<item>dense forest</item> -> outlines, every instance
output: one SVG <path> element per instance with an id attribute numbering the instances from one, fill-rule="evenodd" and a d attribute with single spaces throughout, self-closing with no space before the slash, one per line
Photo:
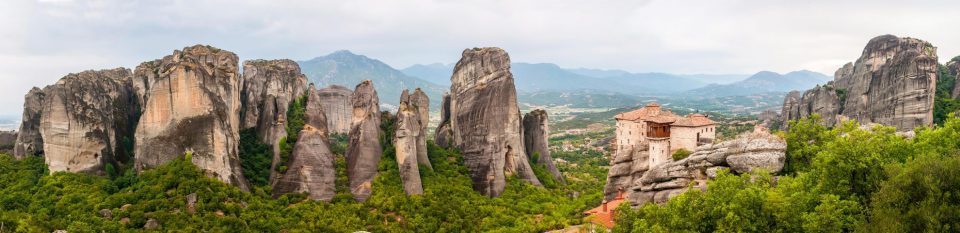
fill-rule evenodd
<path id="1" fill-rule="evenodd" d="M 785 174 L 773 176 L 761 172 L 738 176 L 723 172 L 714 180 L 709 183 L 707 192 L 689 191 L 671 200 L 664 205 L 648 205 L 635 209 L 621 205 L 615 232 L 957 232 L 960 228 L 960 120 L 949 114 L 941 127 L 917 129 L 913 138 L 906 137 L 891 127 L 876 126 L 872 128 L 860 127 L 857 122 L 849 121 L 832 128 L 823 127 L 818 116 L 791 123 L 789 131 L 779 133 L 787 140 L 788 146 Z"/>
<path id="2" fill-rule="evenodd" d="M 425 195 L 408 197 L 403 190 L 393 147 L 387 137 L 383 137 L 384 153 L 374 185 L 373 196 L 365 202 L 355 202 L 347 188 L 346 163 L 342 155 L 346 145 L 346 136 L 332 135 L 330 141 L 337 158 L 337 196 L 329 203 L 309 200 L 302 194 L 289 194 L 273 200 L 267 180 L 271 153 L 269 147 L 258 142 L 254 131 L 243 131 L 241 139 L 241 155 L 245 174 L 255 188 L 249 193 L 204 175 L 200 169 L 189 162 L 192 155 L 188 154 L 163 166 L 137 174 L 132 168 L 108 177 L 60 172 L 50 175 L 41 156 L 17 160 L 8 155 L 0 155 L 0 232 L 50 232 L 56 230 L 66 230 L 70 232 L 117 232 L 140 231 L 156 223 L 157 230 L 232 232 L 350 232 L 361 230 L 376 232 L 469 232 L 488 231 L 511 232 L 541 232 L 583 223 L 583 210 L 599 205 L 606 173 L 606 160 L 601 153 L 560 153 L 555 155 L 570 162 L 559 166 L 569 179 L 566 185 L 555 180 L 538 166 L 538 177 L 547 187 L 535 187 L 516 179 L 509 179 L 506 190 L 499 199 L 482 196 L 472 189 L 472 183 L 459 152 L 441 148 L 430 142 L 428 153 L 434 169 L 420 168 Z M 301 101 L 296 102 L 288 116 L 291 130 L 302 126 Z M 386 136 L 392 133 L 393 122 L 386 117 L 382 126 Z M 287 139 L 298 136 L 292 132 Z M 289 153 L 285 147 L 282 153 Z"/>

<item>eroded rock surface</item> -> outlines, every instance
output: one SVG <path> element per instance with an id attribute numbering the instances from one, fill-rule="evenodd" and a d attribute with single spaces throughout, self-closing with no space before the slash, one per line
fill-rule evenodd
<path id="1" fill-rule="evenodd" d="M 510 71 L 510 60 L 508 54 L 500 48 L 476 48 L 465 50 L 455 68 L 451 78 L 450 103 L 449 109 L 450 117 L 448 124 L 452 132 L 452 145 L 460 149 L 474 184 L 474 189 L 487 196 L 499 196 L 504 190 L 506 176 L 513 175 L 534 185 L 541 185 L 528 162 L 528 158 L 523 147 L 521 122 L 513 76 Z M 442 130 L 448 126 L 440 126 Z"/>
<path id="2" fill-rule="evenodd" d="M 300 71 L 299 65 L 291 60 L 284 59 L 282 60 L 252 60 L 243 62 L 243 85 L 241 99 L 243 105 L 240 117 L 242 129 L 255 128 L 258 136 L 262 143 L 271 145 L 273 149 L 273 155 L 270 178 L 271 183 L 275 182 L 278 175 L 275 171 L 281 159 L 279 141 L 287 135 L 286 126 L 286 115 L 290 105 L 306 92 L 307 84 L 307 79 Z"/>
<path id="3" fill-rule="evenodd" d="M 419 141 L 423 138 L 420 134 L 421 130 L 419 111 L 413 99 L 406 90 L 401 93 L 400 102 L 396 118 L 396 127 L 395 134 L 393 139 L 396 150 L 396 157 L 404 190 L 407 195 L 418 195 L 423 194 L 423 190 L 419 170 L 417 158 L 420 145 Z"/>
<path id="4" fill-rule="evenodd" d="M 444 93 L 442 101 L 440 113 L 441 117 L 441 121 L 435 131 L 434 140 L 435 144 L 441 147 L 448 148 L 453 147 L 453 131 L 452 127 L 450 123 L 451 118 L 450 107 L 450 97 L 449 93 Z"/>
<path id="5" fill-rule="evenodd" d="M 546 111 L 541 109 L 536 109 L 524 115 L 523 120 L 524 141 L 527 154 L 535 158 L 535 162 L 539 165 L 544 166 L 553 176 L 558 181 L 565 182 L 563 176 L 555 165 L 549 149 L 549 134 L 548 115 Z"/>
<path id="6" fill-rule="evenodd" d="M 771 173 L 777 173 L 782 170 L 786 157 L 786 141 L 761 129 L 754 132 L 741 135 L 733 140 L 700 147 L 697 151 L 686 158 L 652 167 L 634 180 L 628 191 L 629 198 L 633 205 L 642 205 L 646 203 L 663 203 L 675 196 L 689 190 L 691 185 L 695 188 L 706 190 L 707 180 L 715 178 L 719 169 L 727 169 L 736 174 L 744 174 L 756 169 L 762 169 Z"/>
<path id="7" fill-rule="evenodd" d="M 39 131 L 42 137 L 44 157 L 50 172 L 66 171 L 104 175 L 106 164 L 112 164 L 116 169 L 121 164 L 129 161 L 131 157 L 129 149 L 134 124 L 133 119 L 140 110 L 134 98 L 129 83 L 132 74 L 129 69 L 119 68 L 110 70 L 90 71 L 66 75 L 55 84 L 47 87 L 42 91 L 45 95 L 41 105 Z"/>
<path id="8" fill-rule="evenodd" d="M 188 152 L 192 152 L 192 162 L 202 169 L 209 175 L 239 187 L 243 190 L 250 190 L 242 173 L 237 152 L 240 126 L 240 107 L 241 81 L 238 71 L 238 57 L 233 53 L 208 46 L 197 45 L 178 50 L 160 60 L 146 63 L 142 66 L 151 66 L 155 77 L 144 94 L 146 100 L 136 133 L 136 159 L 135 168 L 139 171 L 161 165 Z"/>
<path id="9" fill-rule="evenodd" d="M 325 133 L 309 124 L 306 124 L 301 132 L 291 155 L 287 170 L 284 175 L 278 177 L 278 181 L 273 186 L 273 196 L 275 198 L 287 193 L 309 193 L 309 198 L 316 200 L 329 201 L 335 196 L 335 182 L 336 176 L 334 155 L 331 151 Z"/>
<path id="10" fill-rule="evenodd" d="M 351 98 L 353 109 L 351 127 L 346 155 L 347 165 L 347 171 L 350 183 L 351 192 L 356 200 L 364 201 L 370 197 L 372 190 L 372 183 L 377 174 L 378 165 L 382 155 L 382 148 L 380 144 L 380 122 L 379 99 L 371 81 L 367 80 L 357 85 Z"/>
<path id="11" fill-rule="evenodd" d="M 420 127 L 417 138 L 417 162 L 422 166 L 432 169 L 432 167 L 427 152 L 427 129 L 429 122 L 429 106 L 430 102 L 428 96 L 419 87 L 409 96 L 409 104 L 416 109 L 417 114 Z"/>
<path id="12" fill-rule="evenodd" d="M 40 133 L 40 124 L 42 105 L 45 94 L 40 88 L 34 87 L 25 95 L 24 108 L 22 115 L 22 121 L 18 133 L 16 142 L 14 146 L 14 156 L 19 159 L 33 155 L 43 155 L 43 139 Z"/>
<path id="13" fill-rule="evenodd" d="M 931 126 L 933 121 L 933 107 L 938 70 L 936 48 L 928 42 L 913 38 L 901 38 L 890 35 L 875 37 L 868 43 L 859 59 L 855 62 L 846 64 L 835 73 L 834 81 L 805 92 L 799 101 L 799 108 L 787 108 L 793 96 L 787 96 L 782 114 L 785 120 L 794 120 L 816 113 L 821 114 L 825 124 L 831 125 L 845 119 L 854 119 L 863 124 L 872 123 L 894 126 L 900 131 L 908 131 L 921 126 Z"/>
<path id="14" fill-rule="evenodd" d="M 353 107 L 351 99 L 353 91 L 350 90 L 342 86 L 332 85 L 325 88 L 320 89 L 319 93 L 321 100 L 321 105 L 325 112 L 328 119 L 328 128 L 330 133 L 346 134 L 349 133 L 352 119 Z"/>

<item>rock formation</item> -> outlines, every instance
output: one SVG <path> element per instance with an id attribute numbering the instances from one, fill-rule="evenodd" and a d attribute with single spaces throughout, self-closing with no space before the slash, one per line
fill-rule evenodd
<path id="1" fill-rule="evenodd" d="M 795 120 L 815 113 L 820 114 L 826 124 L 831 125 L 845 119 L 852 119 L 864 124 L 873 123 L 894 126 L 900 131 L 908 131 L 921 126 L 931 126 L 932 122 L 933 107 L 938 70 L 936 48 L 926 41 L 912 38 L 900 38 L 890 35 L 875 37 L 868 43 L 859 59 L 854 63 L 848 63 L 837 71 L 833 81 L 825 85 L 806 91 L 799 100 L 799 108 L 786 108 L 795 96 L 788 96 L 784 103 L 784 110 L 781 114 L 785 120 Z"/>
<path id="2" fill-rule="evenodd" d="M 319 90 L 319 94 L 321 98 L 321 105 L 325 112 L 328 119 L 328 128 L 330 133 L 346 134 L 349 133 L 352 116 L 353 106 L 351 101 L 352 91 L 344 87 L 336 85 L 332 85 Z"/>
<path id="3" fill-rule="evenodd" d="M 649 170 L 649 147 L 647 143 L 643 143 L 638 145 L 626 147 L 623 149 L 618 149 L 613 155 L 610 162 L 611 166 L 609 169 L 606 183 L 604 188 L 605 200 L 612 200 L 617 196 L 620 191 L 629 191 L 629 188 L 633 185 L 633 181 L 636 180 Z"/>
<path id="4" fill-rule="evenodd" d="M 420 122 L 419 110 L 415 99 L 406 90 L 401 93 L 400 103 L 396 117 L 396 131 L 393 139 L 396 150 L 396 159 L 399 167 L 401 179 L 403 183 L 404 190 L 407 195 L 418 195 L 423 194 L 423 190 L 419 170 L 417 158 L 420 145 L 419 141 L 424 138 L 420 134 L 422 129 Z"/>
<path id="5" fill-rule="evenodd" d="M 16 131 L 0 131 L 0 154 L 7 154 L 12 155 L 14 146 L 16 142 L 18 135 Z"/>
<path id="6" fill-rule="evenodd" d="M 309 193 L 309 198 L 316 200 L 329 201 L 335 196 L 335 184 L 336 174 L 334 162 L 335 158 L 330 149 L 325 133 L 307 123 L 301 131 L 293 151 L 290 156 L 290 160 L 288 165 L 288 169 L 284 175 L 279 177 L 277 182 L 273 186 L 273 197 L 275 198 L 287 193 L 300 193 L 305 192 Z"/>
<path id="7" fill-rule="evenodd" d="M 136 132 L 136 157 L 135 168 L 139 171 L 163 164 L 188 152 L 192 152 L 192 162 L 202 169 L 209 175 L 220 179 L 227 183 L 235 185 L 244 190 L 250 190 L 242 172 L 237 152 L 240 126 L 240 100 L 241 82 L 238 72 L 238 59 L 235 54 L 208 46 L 197 45 L 185 48 L 154 62 L 145 63 L 137 70 L 154 71 L 153 78 L 144 95 L 146 102 Z M 134 77 L 141 80 L 145 77 Z"/>
<path id="8" fill-rule="evenodd" d="M 545 167 L 553 176 L 557 181 L 564 182 L 564 178 L 555 165 L 549 149 L 549 136 L 548 115 L 546 111 L 541 109 L 536 109 L 524 115 L 523 120 L 524 143 L 526 149 L 526 153 L 534 158 L 535 162 L 540 165 Z"/>
<path id="9" fill-rule="evenodd" d="M 738 174 L 748 173 L 755 169 L 762 169 L 771 173 L 776 173 L 782 170 L 786 157 L 786 142 L 782 139 L 761 129 L 756 132 L 740 135 L 737 139 L 716 144 L 703 146 L 687 158 L 662 164 L 651 168 L 640 176 L 633 179 L 630 188 L 626 191 L 633 205 L 638 206 L 647 203 L 664 203 L 671 198 L 690 189 L 691 184 L 694 188 L 705 190 L 708 180 L 716 177 L 718 169 L 728 169 L 732 172 Z"/>
<path id="10" fill-rule="evenodd" d="M 949 77 L 955 80 L 955 84 L 951 93 L 951 98 L 955 99 L 960 98 L 960 85 L 956 85 L 956 81 L 960 76 L 960 61 L 959 56 L 951 60 L 952 61 L 947 62 L 945 66 L 947 67 L 948 73 L 951 77 Z"/>
<path id="11" fill-rule="evenodd" d="M 130 144 L 125 145 L 121 142 L 130 142 L 134 124 L 132 120 L 139 109 L 128 85 L 132 74 L 128 69 L 119 68 L 111 70 L 89 71 L 67 75 L 55 84 L 45 88 L 43 92 L 45 96 L 41 105 L 39 131 L 42 138 L 44 157 L 50 172 L 65 171 L 105 175 L 106 164 L 112 164 L 116 169 L 120 163 L 128 162 L 131 157 L 127 148 Z"/>
<path id="12" fill-rule="evenodd" d="M 803 95 L 798 91 L 790 91 L 785 97 L 784 102 L 782 106 L 780 118 L 780 129 L 786 129 L 789 125 L 789 121 L 802 118 L 799 116 L 800 110 L 800 102 Z"/>
<path id="13" fill-rule="evenodd" d="M 450 124 L 451 117 L 450 108 L 450 97 L 449 93 L 444 93 L 442 100 L 441 108 L 440 112 L 441 120 L 436 130 L 435 129 L 434 141 L 439 147 L 449 148 L 453 147 L 453 132 L 452 128 Z"/>
<path id="14" fill-rule="evenodd" d="M 460 149 L 474 184 L 474 189 L 485 195 L 496 197 L 504 191 L 506 175 L 514 175 L 534 185 L 541 185 L 528 162 L 528 158 L 523 147 L 521 122 L 513 76 L 510 71 L 510 60 L 508 54 L 500 48 L 475 48 L 465 50 L 460 60 L 456 65 L 451 80 L 449 108 L 442 111 L 450 113 L 450 120 L 439 129 L 450 127 L 452 134 L 452 145 Z M 444 133 L 438 130 L 438 134 Z"/>
<path id="15" fill-rule="evenodd" d="M 304 127 L 300 132 L 299 137 L 290 156 L 286 172 L 281 176 L 277 176 L 277 181 L 273 185 L 273 196 L 278 197 L 287 193 L 295 193 L 308 192 L 311 199 L 327 201 L 331 200 L 335 194 L 335 181 L 336 177 L 335 162 L 335 156 L 331 150 L 328 139 L 326 116 L 321 106 L 322 99 L 315 87 L 312 85 L 308 88 L 306 108 L 304 114 Z"/>
<path id="16" fill-rule="evenodd" d="M 24 108 L 22 115 L 22 122 L 19 129 L 17 139 L 14 148 L 14 156 L 21 159 L 27 156 L 34 155 L 43 155 L 43 140 L 39 130 L 42 107 L 43 100 L 45 95 L 41 89 L 34 87 L 25 95 Z"/>
<path id="17" fill-rule="evenodd" d="M 273 146 L 273 161 L 271 165 L 270 182 L 276 181 L 276 168 L 280 160 L 280 148 L 279 141 L 287 135 L 285 119 L 287 111 L 291 103 L 301 96 L 307 87 L 307 79 L 300 71 L 299 65 L 291 60 L 285 59 L 281 60 L 252 60 L 243 62 L 243 85 L 241 99 L 243 104 L 240 117 L 242 129 L 255 128 L 259 139 L 264 143 Z"/>
<path id="18" fill-rule="evenodd" d="M 363 201 L 370 197 L 372 190 L 372 183 L 377 174 L 378 165 L 382 154 L 382 148 L 380 144 L 380 122 L 379 99 L 371 81 L 367 80 L 357 85 L 351 97 L 353 112 L 347 152 L 346 151 L 347 169 L 351 192 L 356 200 Z"/>
<path id="19" fill-rule="evenodd" d="M 418 87 L 410 96 L 409 104 L 416 108 L 418 119 L 420 127 L 417 140 L 417 160 L 419 164 L 428 168 L 433 169 L 427 153 L 428 150 L 426 141 L 427 133 L 427 129 L 429 121 L 429 97 Z"/>

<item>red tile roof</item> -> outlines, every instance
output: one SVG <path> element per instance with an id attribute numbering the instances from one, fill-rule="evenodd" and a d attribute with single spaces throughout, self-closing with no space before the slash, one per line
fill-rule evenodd
<path id="1" fill-rule="evenodd" d="M 711 125 L 717 124 L 702 114 L 691 114 L 685 117 L 682 117 L 675 114 L 668 110 L 661 110 L 660 105 L 655 102 L 651 102 L 642 108 L 619 114 L 614 117 L 617 120 L 639 121 L 643 121 L 664 124 L 670 124 L 673 126 L 680 126 L 693 127 Z"/>
<path id="2" fill-rule="evenodd" d="M 694 127 L 711 125 L 715 125 L 717 123 L 708 118 L 704 115 L 700 114 L 691 114 L 685 117 L 684 117 L 672 124 L 674 126 L 683 126 Z"/>
<path id="3" fill-rule="evenodd" d="M 608 202 L 606 201 L 600 206 L 584 212 L 585 214 L 589 215 L 588 220 L 595 224 L 604 226 L 609 229 L 613 229 L 615 222 L 616 208 L 617 208 L 625 201 L 627 201 L 623 198 L 623 194 L 621 191 L 615 199 Z"/>

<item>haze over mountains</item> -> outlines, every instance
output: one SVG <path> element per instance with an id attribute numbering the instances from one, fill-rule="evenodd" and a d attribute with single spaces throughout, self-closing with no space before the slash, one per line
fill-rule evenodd
<path id="1" fill-rule="evenodd" d="M 701 74 L 633 73 L 628 71 L 584 68 L 569 69 L 550 63 L 533 63 L 513 62 L 511 69 L 516 79 L 516 85 L 521 103 L 536 105 L 569 105 L 579 107 L 616 107 L 635 103 L 638 97 L 722 97 L 807 89 L 829 81 L 831 77 L 811 71 L 796 71 L 785 74 L 763 71 L 753 75 L 737 74 Z M 381 97 L 381 105 L 389 109 L 394 109 L 399 100 L 400 93 L 405 89 L 422 88 L 431 100 L 439 100 L 450 84 L 450 78 L 455 64 L 434 63 L 430 64 L 418 64 L 398 70 L 379 60 L 345 50 L 341 50 L 330 54 L 305 61 L 298 62 L 306 76 L 320 87 L 333 84 L 351 87 L 363 80 L 372 80 Z M 433 106 L 439 101 L 431 101 Z"/>

